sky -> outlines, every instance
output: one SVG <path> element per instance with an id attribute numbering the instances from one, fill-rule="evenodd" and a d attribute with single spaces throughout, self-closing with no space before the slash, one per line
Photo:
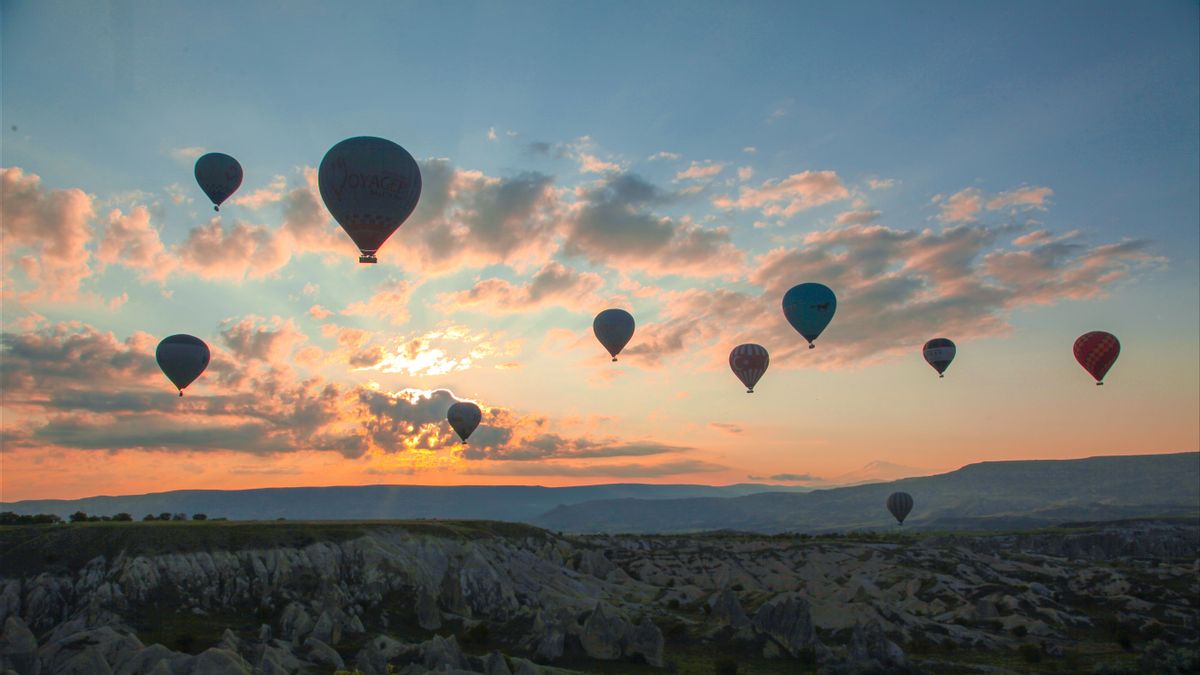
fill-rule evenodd
<path id="1" fill-rule="evenodd" d="M 820 486 L 879 460 L 936 473 L 977 461 L 1196 451 L 1200 443 L 1200 9 L 1195 2 L 617 3 L 20 2 L 0 2 L 3 309 L 0 315 L 0 498 L 6 501 L 203 488 L 377 484 L 770 483 Z M 315 169 L 333 144 L 360 134 L 394 140 L 419 160 L 424 188 L 417 208 L 368 266 L 322 204 Z M 781 315 L 782 294 L 800 282 L 822 282 L 838 294 L 837 314 L 811 351 Z M 181 399 L 155 364 L 156 343 L 180 332 L 207 342 L 213 362 Z M 218 215 L 192 177 L 195 158 L 209 151 L 236 156 L 246 178 Z M 1101 388 L 1072 358 L 1074 338 L 1093 329 L 1116 334 L 1123 352 Z M 610 306 L 631 311 L 638 329 L 616 364 L 593 338 L 591 318 Z M 767 347 L 771 366 L 750 396 L 728 369 L 728 351 L 745 342 Z M 478 402 L 485 418 L 468 447 L 459 444 L 443 418 L 454 399 Z M 934 336 L 953 339 L 959 352 L 943 380 L 922 359 L 921 346 Z"/>

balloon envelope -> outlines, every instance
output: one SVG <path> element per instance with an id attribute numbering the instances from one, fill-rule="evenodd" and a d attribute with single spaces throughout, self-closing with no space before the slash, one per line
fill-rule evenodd
<path id="1" fill-rule="evenodd" d="M 360 262 L 376 262 L 375 253 L 412 213 L 418 202 L 422 186 L 420 170 L 415 160 L 404 148 L 386 139 L 364 136 L 346 139 L 333 146 L 323 158 L 318 171 L 319 190 L 326 207 L 360 250 Z"/>
<path id="2" fill-rule="evenodd" d="M 793 287 L 787 291 L 782 301 L 783 312 L 788 321 L 809 343 L 810 348 L 814 347 L 812 343 L 828 325 L 836 310 L 836 297 L 830 288 L 818 283 L 804 283 Z"/>
<path id="3" fill-rule="evenodd" d="M 937 338 L 927 341 L 923 348 L 923 355 L 926 360 L 941 376 L 949 366 L 954 358 L 956 353 L 956 346 L 951 340 L 944 338 Z"/>
<path id="4" fill-rule="evenodd" d="M 729 361 L 731 370 L 747 388 L 747 393 L 753 393 L 753 388 L 765 372 L 769 364 L 769 354 L 765 348 L 757 344 L 743 344 L 736 347 L 730 352 Z"/>
<path id="5" fill-rule="evenodd" d="M 167 337 L 160 342 L 156 350 L 156 359 L 159 367 L 180 392 L 185 388 L 203 373 L 209 363 L 210 357 L 209 349 L 203 341 L 191 335 L 178 334 Z"/>
<path id="6" fill-rule="evenodd" d="M 214 205 L 214 210 L 219 210 L 219 206 L 239 188 L 243 179 L 243 171 L 241 165 L 231 156 L 221 153 L 208 153 L 198 158 L 195 164 L 194 174 L 198 183 Z"/>
<path id="7" fill-rule="evenodd" d="M 1099 385 L 1103 384 L 1103 379 L 1117 358 L 1120 352 L 1120 345 L 1118 339 L 1112 334 L 1102 331 L 1093 331 L 1080 336 L 1075 342 L 1073 348 L 1074 356 L 1083 368 L 1092 375 Z"/>
<path id="8" fill-rule="evenodd" d="M 627 311 L 620 309 L 608 309 L 599 313 L 595 318 L 593 324 L 594 333 L 599 341 L 616 361 L 616 355 L 628 344 L 634 332 L 635 324 L 633 317 Z"/>
<path id="9" fill-rule="evenodd" d="M 913 499 L 908 493 L 902 492 L 895 492 L 888 497 L 886 505 L 888 510 L 897 520 L 901 525 L 911 511 L 913 507 Z"/>
<path id="10" fill-rule="evenodd" d="M 472 433 L 480 424 L 482 417 L 481 409 L 475 404 L 470 402 L 460 401 L 451 405 L 447 413 L 447 419 L 450 425 L 465 443 Z"/>

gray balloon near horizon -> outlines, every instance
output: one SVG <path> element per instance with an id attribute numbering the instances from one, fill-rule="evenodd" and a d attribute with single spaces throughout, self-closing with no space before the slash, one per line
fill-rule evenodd
<path id="1" fill-rule="evenodd" d="M 447 420 L 464 444 L 480 423 L 482 419 L 482 412 L 476 404 L 464 401 L 458 401 L 450 406 L 447 413 Z"/>
<path id="2" fill-rule="evenodd" d="M 420 168 L 410 153 L 398 144 L 384 138 L 361 136 L 343 140 L 332 147 L 322 159 L 318 172 L 318 186 L 323 201 L 331 214 L 359 249 L 361 263 L 377 263 L 376 252 L 413 212 L 419 200 L 422 187 Z"/>
<path id="3" fill-rule="evenodd" d="M 156 359 L 160 368 L 179 391 L 179 396 L 183 395 L 183 390 L 203 373 L 210 361 L 210 352 L 208 346 L 201 339 L 185 334 L 178 334 L 167 337 L 160 342 L 156 350 Z"/>
<path id="4" fill-rule="evenodd" d="M 194 174 L 197 182 L 214 205 L 214 211 L 219 211 L 219 206 L 239 188 L 243 179 L 243 171 L 239 162 L 230 155 L 215 152 L 206 154 L 197 159 L 194 168 Z"/>
<path id="5" fill-rule="evenodd" d="M 621 309 L 608 309 L 599 313 L 595 318 L 593 324 L 593 330 L 598 340 L 612 356 L 612 361 L 617 361 L 616 357 L 632 338 L 635 328 L 635 321 L 630 313 Z"/>
<path id="6" fill-rule="evenodd" d="M 913 499 L 907 492 L 894 492 L 888 498 L 886 504 L 888 510 L 896 519 L 901 526 L 905 519 L 912 509 L 914 504 Z"/>

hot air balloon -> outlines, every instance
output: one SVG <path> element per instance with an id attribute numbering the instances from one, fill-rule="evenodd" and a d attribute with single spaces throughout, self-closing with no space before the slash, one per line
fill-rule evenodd
<path id="1" fill-rule="evenodd" d="M 167 337 L 160 342 L 156 350 L 156 359 L 160 368 L 179 391 L 179 396 L 183 396 L 183 390 L 204 372 L 210 360 L 210 352 L 208 347 L 202 340 L 190 335 L 178 334 Z"/>
<path id="2" fill-rule="evenodd" d="M 226 154 L 220 153 L 207 153 L 197 159 L 194 169 L 195 179 L 214 205 L 214 211 L 219 211 L 219 206 L 239 188 L 243 179 L 243 169 L 236 159 Z"/>
<path id="3" fill-rule="evenodd" d="M 803 283 L 789 289 L 785 295 L 782 302 L 783 312 L 790 324 L 808 341 L 810 349 L 814 347 L 813 342 L 830 322 L 836 310 L 836 297 L 828 287 L 818 283 Z"/>
<path id="4" fill-rule="evenodd" d="M 1080 336 L 1075 342 L 1073 348 L 1074 355 L 1079 364 L 1093 376 L 1096 381 L 1097 386 L 1103 385 L 1103 379 L 1117 358 L 1120 352 L 1120 343 L 1114 335 L 1103 331 L 1093 331 Z"/>
<path id="5" fill-rule="evenodd" d="M 608 309 L 599 313 L 595 318 L 593 324 L 594 333 L 601 344 L 605 347 L 612 357 L 612 361 L 617 361 L 616 355 L 628 344 L 634 332 L 635 324 L 633 317 L 627 311 L 620 309 Z"/>
<path id="6" fill-rule="evenodd" d="M 732 371 L 747 388 L 747 393 L 753 393 L 753 388 L 768 368 L 769 362 L 769 355 L 765 348 L 757 344 L 743 344 L 734 348 L 729 355 L 729 361 Z"/>
<path id="7" fill-rule="evenodd" d="M 412 213 L 418 202 L 422 186 L 420 170 L 412 156 L 398 144 L 382 138 L 362 136 L 346 139 L 333 146 L 324 156 L 318 171 L 319 190 L 326 207 L 360 250 L 360 263 L 377 263 L 375 253 Z"/>
<path id="8" fill-rule="evenodd" d="M 955 357 L 956 351 L 956 346 L 951 340 L 944 338 L 937 338 L 927 341 L 923 348 L 923 354 L 926 361 L 939 373 L 939 377 L 944 377 L 944 372 L 949 366 Z"/>
<path id="9" fill-rule="evenodd" d="M 911 511 L 914 503 L 912 498 L 907 492 L 894 492 L 888 498 L 886 504 L 889 511 L 897 520 L 901 526 L 904 520 Z"/>
<path id="10" fill-rule="evenodd" d="M 458 401 L 451 405 L 447 413 L 447 419 L 450 425 L 460 437 L 465 445 L 467 440 L 480 423 L 482 418 L 481 410 L 476 404 L 464 401 Z"/>

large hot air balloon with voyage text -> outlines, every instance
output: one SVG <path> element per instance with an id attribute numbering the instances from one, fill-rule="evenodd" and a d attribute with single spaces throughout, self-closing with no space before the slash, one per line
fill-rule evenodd
<path id="1" fill-rule="evenodd" d="M 466 401 L 458 401 L 451 405 L 447 413 L 447 421 L 465 444 L 470 436 L 479 425 L 482 419 L 481 409 L 476 404 Z"/>
<path id="2" fill-rule="evenodd" d="M 1120 343 L 1114 335 L 1103 331 L 1093 331 L 1080 336 L 1075 342 L 1073 348 L 1074 355 L 1079 364 L 1095 379 L 1098 386 L 1103 384 L 1103 380 L 1119 355 L 1120 351 Z"/>
<path id="3" fill-rule="evenodd" d="M 205 154 L 197 159 L 194 168 L 194 174 L 197 182 L 214 205 L 214 211 L 219 211 L 219 206 L 239 188 L 243 180 L 243 170 L 239 162 L 228 154 L 214 152 Z"/>
<path id="4" fill-rule="evenodd" d="M 729 361 L 731 369 L 738 378 L 747 388 L 747 393 L 753 393 L 755 385 L 766 371 L 769 364 L 769 354 L 765 348 L 757 344 L 743 344 L 734 348 L 729 355 Z"/>
<path id="5" fill-rule="evenodd" d="M 782 307 L 785 317 L 795 330 L 801 334 L 809 343 L 809 348 L 815 348 L 813 342 L 829 324 L 836 310 L 837 302 L 833 291 L 823 284 L 815 283 L 803 283 L 793 287 L 786 292 L 782 302 Z"/>
<path id="6" fill-rule="evenodd" d="M 598 340 L 612 356 L 612 361 L 617 361 L 616 355 L 629 343 L 635 330 L 635 321 L 630 313 L 621 309 L 606 309 L 596 316 L 593 323 L 593 330 Z"/>
<path id="7" fill-rule="evenodd" d="M 183 390 L 203 373 L 209 364 L 210 354 L 208 346 L 200 339 L 190 335 L 178 334 L 167 337 L 160 342 L 156 350 L 156 359 L 159 367 L 179 391 L 179 396 L 183 396 Z"/>
<path id="8" fill-rule="evenodd" d="M 328 210 L 360 250 L 360 263 L 375 263 L 377 251 L 411 214 L 417 205 L 422 187 L 420 169 L 414 158 L 400 145 L 382 138 L 362 136 L 346 139 L 333 146 L 323 158 L 318 171 L 319 192 Z"/>

